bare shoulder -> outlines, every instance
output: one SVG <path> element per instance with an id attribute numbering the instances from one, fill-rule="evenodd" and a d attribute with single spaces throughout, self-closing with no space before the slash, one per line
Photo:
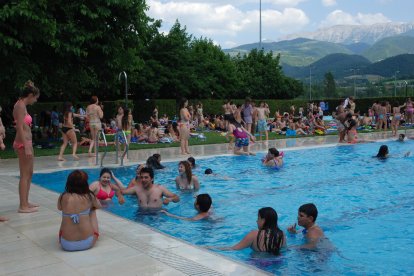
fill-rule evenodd
<path id="1" fill-rule="evenodd" d="M 318 239 L 324 236 L 324 232 L 323 231 L 319 226 L 316 226 L 308 230 L 307 237 L 310 239 Z"/>

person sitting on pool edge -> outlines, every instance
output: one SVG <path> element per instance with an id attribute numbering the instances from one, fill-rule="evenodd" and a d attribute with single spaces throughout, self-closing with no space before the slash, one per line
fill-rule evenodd
<path id="1" fill-rule="evenodd" d="M 241 250 L 245 248 L 250 247 L 257 252 L 266 252 L 271 253 L 275 255 L 279 255 L 281 248 L 286 246 L 286 238 L 283 232 L 278 226 L 278 217 L 277 213 L 273 208 L 269 207 L 266 207 L 259 209 L 258 213 L 257 222 L 258 230 L 253 230 L 246 235 L 239 243 L 231 247 L 218 248 L 221 250 Z"/>
<path id="2" fill-rule="evenodd" d="M 154 184 L 154 172 L 152 168 L 145 167 L 141 169 L 140 174 L 141 185 L 135 185 L 129 188 L 120 190 L 124 194 L 136 194 L 137 196 L 138 204 L 140 208 L 154 210 L 161 209 L 163 204 L 166 205 L 172 202 L 176 203 L 180 201 L 179 196 L 171 192 L 166 188 L 158 184 Z"/>
<path id="3" fill-rule="evenodd" d="M 190 218 L 179 216 L 172 214 L 165 210 L 160 211 L 164 213 L 168 216 L 179 219 L 183 220 L 192 221 L 196 221 L 204 219 L 209 217 L 210 215 L 210 208 L 212 204 L 212 200 L 209 194 L 198 194 L 195 201 L 194 206 L 198 213 L 196 216 Z"/>
<path id="4" fill-rule="evenodd" d="M 304 235 L 307 241 L 305 245 L 301 246 L 301 248 L 311 249 L 316 247 L 317 243 L 324 237 L 324 233 L 322 229 L 316 224 L 316 219 L 318 215 L 318 211 L 316 207 L 313 203 L 307 203 L 299 207 L 297 221 L 298 225 L 305 228 L 301 231 Z M 289 233 L 294 234 L 300 233 L 296 228 L 296 223 L 287 228 Z"/>
<path id="5" fill-rule="evenodd" d="M 63 250 L 68 251 L 79 251 L 88 249 L 94 246 L 99 236 L 98 222 L 95 210 L 101 208 L 101 204 L 97 199 L 94 194 L 89 188 L 88 183 L 88 176 L 85 171 L 75 170 L 69 174 L 66 183 L 65 190 L 59 197 L 57 204 L 58 210 L 62 211 L 62 220 L 59 233 L 59 241 Z"/>

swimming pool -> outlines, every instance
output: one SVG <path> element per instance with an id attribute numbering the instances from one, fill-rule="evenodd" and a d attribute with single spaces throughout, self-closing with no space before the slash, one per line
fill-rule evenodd
<path id="1" fill-rule="evenodd" d="M 290 250 L 277 257 L 273 257 L 266 254 L 253 254 L 250 249 L 240 251 L 216 252 L 277 274 L 304 274 L 317 273 L 326 275 L 339 274 L 382 274 L 389 275 L 412 274 L 414 267 L 411 256 L 414 249 L 414 195 L 414 186 L 411 172 L 414 162 L 414 157 L 403 158 L 403 153 L 414 148 L 414 141 L 408 141 L 404 143 L 387 142 L 391 153 L 396 156 L 385 161 L 379 161 L 373 157 L 381 144 L 375 143 L 361 145 L 326 147 L 288 151 L 285 155 L 285 166 L 278 171 L 262 167 L 259 160 L 265 153 L 260 153 L 255 157 L 233 156 L 223 156 L 197 160 L 198 168 L 194 171 L 201 181 L 201 193 L 208 193 L 213 197 L 214 214 L 212 219 L 196 223 L 177 220 L 161 215 L 143 215 L 139 213 L 135 197 L 128 197 L 126 205 L 120 206 L 115 202 L 107 207 L 108 211 L 135 221 L 142 222 L 163 232 L 200 246 L 213 245 L 224 246 L 236 244 L 248 231 L 256 228 L 257 209 L 266 206 L 270 206 L 276 209 L 279 215 L 279 225 L 284 230 L 296 220 L 297 209 L 302 203 L 312 202 L 316 204 L 319 210 L 318 222 L 335 248 L 316 252 Z M 180 195 L 181 201 L 177 204 L 171 204 L 166 207 L 171 213 L 186 216 L 193 216 L 195 212 L 193 205 L 193 194 L 176 192 L 174 179 L 177 174 L 177 162 L 165 163 L 167 169 L 156 173 L 155 180 Z M 66 177 L 71 171 L 61 171 L 53 173 L 34 175 L 33 182 L 59 193 L 63 191 Z M 133 177 L 135 168 L 116 168 L 114 173 L 126 184 Z M 299 244 L 304 242 L 300 236 L 295 237 L 288 234 L 287 239 L 289 245 Z M 90 181 L 97 179 L 99 170 L 86 170 L 90 175 Z M 202 173 L 207 167 L 212 168 L 217 176 L 206 176 Z"/>

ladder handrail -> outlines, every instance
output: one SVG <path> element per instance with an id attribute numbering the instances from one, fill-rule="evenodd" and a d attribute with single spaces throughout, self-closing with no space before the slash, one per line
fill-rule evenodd
<path id="1" fill-rule="evenodd" d="M 103 161 L 107 153 L 107 148 L 108 146 L 105 134 L 103 129 L 102 129 L 97 133 L 96 138 L 96 142 L 95 140 L 96 146 L 96 165 L 98 165 L 99 157 L 99 139 L 101 135 L 102 134 L 104 142 L 105 148 L 104 152 L 102 156 L 100 166 L 103 167 Z"/>

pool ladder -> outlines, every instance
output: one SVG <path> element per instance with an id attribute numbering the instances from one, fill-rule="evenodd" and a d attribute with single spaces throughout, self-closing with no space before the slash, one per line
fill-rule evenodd
<path id="1" fill-rule="evenodd" d="M 124 165 L 123 161 L 126 155 L 128 157 L 129 150 L 129 146 L 127 138 L 125 132 L 122 130 L 118 130 L 116 134 L 115 135 L 115 144 L 116 152 L 115 163 L 118 164 L 118 154 L 119 148 L 118 150 L 119 142 L 119 134 L 121 134 L 125 142 L 125 149 L 123 155 L 122 153 L 121 164 L 119 165 L 123 166 Z M 98 134 L 96 137 L 96 141 L 95 141 L 97 149 L 96 160 L 96 165 L 98 165 L 99 163 L 99 141 L 102 134 L 102 137 L 105 145 L 103 154 L 101 158 L 100 162 L 100 166 L 103 167 L 103 162 L 105 157 L 106 157 L 108 145 L 105 134 L 103 128 Z"/>

